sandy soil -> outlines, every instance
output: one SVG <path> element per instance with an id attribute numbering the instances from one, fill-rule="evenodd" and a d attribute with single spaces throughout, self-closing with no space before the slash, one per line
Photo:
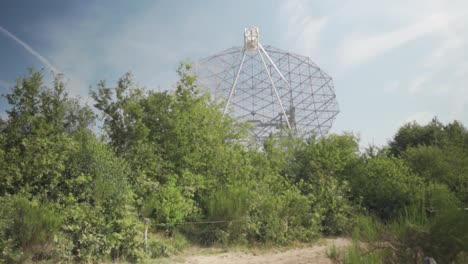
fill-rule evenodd
<path id="1" fill-rule="evenodd" d="M 285 250 L 286 251 L 277 251 L 261 253 L 254 253 L 232 252 L 209 255 L 202 255 L 186 256 L 183 263 L 188 264 L 266 264 L 284 264 L 288 263 L 301 264 L 309 263 L 324 264 L 332 264 L 333 262 L 328 258 L 326 253 L 328 248 L 330 248 L 334 244 L 338 250 L 346 247 L 351 243 L 350 240 L 343 238 L 337 238 L 333 239 L 324 239 L 315 245 L 309 247 Z"/>

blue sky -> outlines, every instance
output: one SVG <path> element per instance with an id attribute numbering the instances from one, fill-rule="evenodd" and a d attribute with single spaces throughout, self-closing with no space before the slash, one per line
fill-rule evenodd
<path id="1" fill-rule="evenodd" d="M 1 0 L 0 5 L 0 93 L 6 93 L 17 77 L 25 73 L 28 67 L 43 68 L 47 71 L 54 69 L 65 74 L 72 94 L 80 96 L 86 103 L 90 84 L 94 86 L 102 78 L 113 84 L 124 72 L 131 71 L 139 85 L 152 89 L 170 90 L 176 79 L 175 69 L 181 60 L 195 61 L 233 46 L 242 46 L 244 26 L 259 25 L 261 43 L 308 56 L 334 78 L 335 88 L 341 111 L 336 120 L 332 132 L 351 131 L 359 135 L 363 146 L 371 144 L 384 145 L 404 122 L 414 120 L 424 123 L 436 115 L 443 123 L 457 119 L 468 126 L 468 12 L 468 1 L 446 0 L 379 1 L 365 0 L 343 1 L 306 1 L 302 0 L 280 1 L 68 1 L 51 0 L 35 1 Z M 5 102 L 1 101 L 0 109 L 5 109 Z"/>

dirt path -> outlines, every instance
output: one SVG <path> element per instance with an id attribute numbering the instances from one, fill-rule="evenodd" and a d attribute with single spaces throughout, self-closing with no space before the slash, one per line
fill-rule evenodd
<path id="1" fill-rule="evenodd" d="M 307 263 L 326 264 L 330 264 L 334 263 L 327 257 L 327 249 L 334 245 L 339 249 L 347 247 L 350 243 L 350 240 L 343 238 L 336 238 L 334 239 L 324 239 L 315 245 L 309 247 L 294 249 L 283 251 L 278 251 L 262 253 L 254 253 L 232 252 L 210 255 L 202 255 L 186 256 L 183 263 L 188 264 L 266 264 L 284 264 L 288 263 L 303 264 Z"/>

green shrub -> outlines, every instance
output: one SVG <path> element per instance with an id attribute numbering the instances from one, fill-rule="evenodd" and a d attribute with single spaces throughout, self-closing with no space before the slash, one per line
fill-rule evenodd
<path id="1" fill-rule="evenodd" d="M 449 187 L 449 190 L 455 194 L 459 200 L 468 205 L 468 152 L 462 148 L 462 146 L 457 145 L 455 146 L 446 147 L 426 146 L 421 146 L 409 148 L 403 153 L 402 157 L 412 169 L 416 173 L 426 180 L 427 183 L 434 182 L 444 184 Z"/>
<path id="2" fill-rule="evenodd" d="M 396 217 L 401 209 L 415 201 L 424 200 L 425 190 L 422 179 L 411 172 L 410 168 L 402 160 L 391 157 L 379 157 L 367 158 L 357 167 L 349 178 L 353 194 L 357 200 L 362 198 L 362 205 L 378 215 L 383 219 L 388 219 L 392 217 Z"/>
<path id="3" fill-rule="evenodd" d="M 355 209 L 349 200 L 350 193 L 350 189 L 347 181 L 339 181 L 332 177 L 321 177 L 318 181 L 318 185 L 309 186 L 306 192 L 308 196 L 317 197 L 314 199 L 310 199 L 315 202 L 312 205 L 312 211 L 316 214 L 320 215 L 321 220 L 320 223 L 322 233 L 326 235 L 338 235 L 347 232 L 351 228 L 353 221 Z M 305 188 L 302 186 L 303 193 Z"/>
<path id="4" fill-rule="evenodd" d="M 205 213 L 205 217 L 195 218 L 202 222 L 207 222 L 199 224 L 184 226 L 183 230 L 197 242 L 203 245 L 211 245 L 216 243 L 225 245 L 232 244 L 239 244 L 247 242 L 246 237 L 248 225 L 248 218 L 249 200 L 253 198 L 247 187 L 239 184 L 230 184 L 220 187 L 212 192 L 208 197 L 202 200 L 202 207 Z"/>
<path id="5" fill-rule="evenodd" d="M 250 220 L 252 224 L 249 233 L 250 240 L 263 242 L 278 243 L 283 244 L 289 241 L 288 232 L 289 228 L 289 224 L 287 221 L 287 215 L 284 215 L 287 203 L 284 194 L 278 193 L 275 195 L 272 194 L 260 196 L 252 205 L 250 212 Z"/>
<path id="6" fill-rule="evenodd" d="M 382 238 L 381 235 L 382 235 L 381 231 L 383 230 L 383 225 L 377 218 L 370 216 L 366 216 L 361 214 L 356 216 L 352 235 L 353 239 L 365 242 L 373 242 L 377 241 Z"/>
<path id="7" fill-rule="evenodd" d="M 371 264 L 376 263 L 393 263 L 392 260 L 391 247 L 386 246 L 387 232 L 386 234 L 387 228 L 386 227 L 379 218 L 371 215 L 358 214 L 355 218 L 352 234 L 352 243 L 344 252 L 341 257 L 342 263 L 350 264 L 361 263 L 367 263 Z"/>
<path id="8" fill-rule="evenodd" d="M 343 260 L 343 264 L 378 264 L 385 263 L 384 259 L 390 254 L 387 251 L 383 250 L 369 252 L 363 249 L 360 243 L 355 241 L 347 250 L 344 255 Z"/>
<path id="9" fill-rule="evenodd" d="M 449 191 L 447 186 L 439 184 L 431 185 L 430 192 L 430 200 L 434 210 L 433 216 L 430 220 L 428 233 L 424 240 L 428 242 L 424 244 L 424 250 L 439 262 L 446 263 L 450 263 L 454 261 L 459 257 L 468 253 L 468 211 L 461 208 L 461 204 L 457 199 L 454 194 Z"/>
<path id="10" fill-rule="evenodd" d="M 415 201 L 401 209 L 397 217 L 386 223 L 382 223 L 378 218 L 360 215 L 356 218 L 356 222 L 353 233 L 353 240 L 365 242 L 364 248 L 350 248 L 348 256 L 350 260 L 366 262 L 367 255 L 376 254 L 376 257 L 385 255 L 387 263 L 418 263 L 422 261 L 422 257 L 427 256 L 433 257 L 439 263 L 462 263 L 468 251 L 468 213 L 458 207 L 459 203 L 456 199 L 454 194 L 450 192 L 446 186 L 439 184 L 433 184 L 428 187 L 428 201 Z"/>
<path id="11" fill-rule="evenodd" d="M 64 224 L 62 228 L 65 235 L 71 240 L 73 245 L 72 252 L 76 260 L 81 262 L 92 261 L 97 261 L 102 258 L 107 257 L 114 259 L 126 259 L 130 261 L 139 261 L 144 255 L 143 251 L 144 247 L 143 235 L 144 227 L 131 212 L 131 208 L 124 209 L 120 212 L 115 214 L 111 220 L 105 213 L 105 209 L 101 207 L 95 207 L 83 203 L 78 205 L 63 208 L 64 220 Z"/>
<path id="12" fill-rule="evenodd" d="M 153 258 L 165 257 L 169 257 L 176 254 L 180 252 L 187 246 L 188 242 L 184 236 L 178 232 L 174 232 L 170 236 L 162 235 L 158 235 L 150 236 L 148 246 L 149 255 Z"/>
<path id="13" fill-rule="evenodd" d="M 249 240 L 254 241 L 283 244 L 292 241 L 309 241 L 317 237 L 320 231 L 320 226 L 321 222 L 320 213 L 313 210 L 312 204 L 315 199 L 312 195 L 306 196 L 302 195 L 298 188 L 292 185 L 283 178 L 279 176 L 268 176 L 263 182 L 259 183 L 255 198 L 251 203 L 249 211 Z"/>
<path id="14" fill-rule="evenodd" d="M 193 200 L 184 196 L 180 187 L 176 185 L 176 179 L 172 177 L 153 194 L 148 196 L 144 202 L 141 211 L 143 215 L 151 218 L 158 224 L 162 224 L 167 228 L 172 229 L 177 223 L 181 222 L 195 210 Z"/>
<path id="15" fill-rule="evenodd" d="M 41 203 L 37 201 L 32 201 L 20 196 L 13 196 L 11 197 L 1 197 L 0 202 L 1 206 L 0 211 L 0 246 L 3 250 L 0 253 L 0 260 L 7 262 L 16 262 L 21 261 L 27 258 L 38 260 L 50 258 L 52 254 L 52 249 L 59 231 L 62 221 L 61 217 L 51 205 Z"/>

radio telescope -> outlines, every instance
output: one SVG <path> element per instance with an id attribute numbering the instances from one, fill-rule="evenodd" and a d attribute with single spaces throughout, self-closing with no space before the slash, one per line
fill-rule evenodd
<path id="1" fill-rule="evenodd" d="M 328 133 L 339 110 L 334 91 L 332 78 L 322 70 L 307 57 L 280 50 L 271 46 L 263 46 L 259 40 L 259 30 L 256 26 L 244 29 L 244 46 L 231 48 L 202 60 L 197 64 L 196 71 L 200 87 L 209 89 L 215 100 L 224 102 L 224 114 L 228 114 L 233 117 L 239 122 L 247 122 L 252 124 L 251 132 L 256 142 L 260 142 L 270 135 L 283 131 L 289 131 L 300 136 L 311 136 L 322 137 Z"/>

